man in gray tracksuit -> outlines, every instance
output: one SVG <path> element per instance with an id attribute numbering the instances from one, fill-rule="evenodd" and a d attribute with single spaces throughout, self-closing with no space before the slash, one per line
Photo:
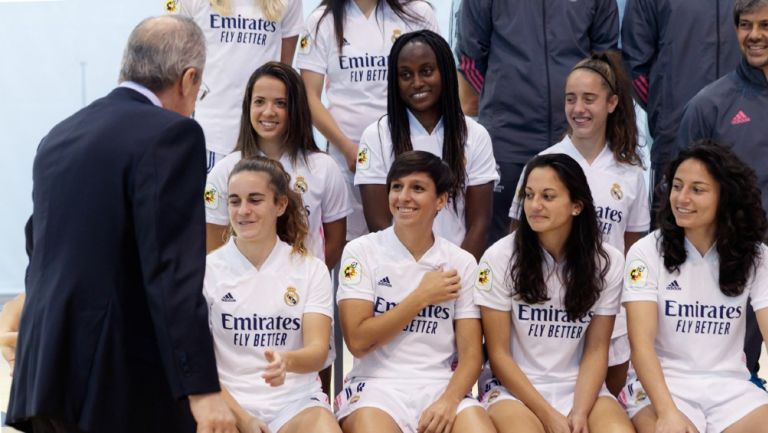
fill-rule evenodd
<path id="1" fill-rule="evenodd" d="M 491 243 L 508 233 L 510 220 L 508 214 L 519 176 L 526 162 L 539 152 L 560 141 L 567 127 L 564 111 L 564 89 L 567 76 L 573 66 L 592 52 L 616 47 L 618 42 L 619 22 L 616 0 L 463 0 L 459 16 L 457 53 L 463 94 L 472 93 L 479 95 L 479 121 L 490 133 L 501 179 L 494 192 L 493 215 L 490 236 Z M 471 115 L 474 107 L 467 106 L 466 98 L 461 102 L 465 112 Z"/>
<path id="2" fill-rule="evenodd" d="M 665 165 L 676 156 L 675 143 L 678 127 L 685 104 L 701 89 L 734 69 L 740 58 L 735 32 L 732 23 L 733 0 L 627 0 L 621 30 L 623 56 L 632 79 L 637 101 L 647 112 L 650 133 L 654 140 L 651 150 L 652 182 L 657 185 Z"/>
<path id="3" fill-rule="evenodd" d="M 763 208 L 768 210 L 768 0 L 736 0 L 733 13 L 738 43 L 742 57 L 737 69 L 701 90 L 687 105 L 680 124 L 676 151 L 701 138 L 712 138 L 731 146 L 734 153 L 755 170 L 762 195 Z M 762 338 L 750 307 L 747 316 L 747 331 L 745 347 L 748 367 L 753 376 L 757 374 Z"/>

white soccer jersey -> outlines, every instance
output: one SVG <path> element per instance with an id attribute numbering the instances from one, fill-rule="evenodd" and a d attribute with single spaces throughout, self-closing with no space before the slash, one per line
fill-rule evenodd
<path id="1" fill-rule="evenodd" d="M 301 194 L 304 207 L 308 215 L 309 225 L 308 248 L 317 257 L 324 261 L 324 241 L 322 224 L 336 221 L 349 215 L 352 211 L 347 189 L 342 174 L 334 162 L 327 154 L 317 152 L 308 154 L 309 166 L 299 154 L 295 165 L 291 163 L 290 159 L 286 153 L 280 158 L 280 162 L 291 177 L 291 188 Z M 241 159 L 241 151 L 235 151 L 216 164 L 208 175 L 204 198 L 206 210 L 206 222 L 219 225 L 228 225 L 228 179 L 233 168 Z"/>
<path id="2" fill-rule="evenodd" d="M 250 412 L 270 419 L 287 403 L 320 390 L 317 373 L 300 374 L 287 373 L 285 383 L 278 387 L 271 387 L 261 377 L 268 363 L 264 355 L 264 350 L 271 349 L 280 352 L 296 350 L 304 347 L 302 330 L 303 316 L 308 313 L 318 313 L 333 318 L 333 298 L 331 281 L 326 266 L 317 258 L 292 254 L 290 245 L 278 240 L 270 255 L 258 271 L 240 252 L 231 239 L 226 245 L 207 256 L 204 290 L 204 295 L 209 305 L 209 319 L 215 350 L 220 381 L 243 407 Z"/>
<path id="3" fill-rule="evenodd" d="M 604 242 L 603 246 L 610 258 L 609 269 L 605 279 L 605 285 L 599 298 L 584 318 L 572 322 L 567 319 L 563 301 L 565 290 L 560 280 L 561 264 L 556 264 L 551 256 L 544 251 L 543 271 L 546 278 L 547 292 L 550 300 L 539 304 L 531 305 L 513 296 L 514 288 L 510 286 L 509 272 L 510 258 L 513 252 L 515 234 L 513 233 L 494 243 L 482 257 L 474 278 L 474 298 L 477 305 L 510 312 L 512 325 L 510 347 L 513 358 L 534 386 L 550 383 L 575 383 L 577 378 L 584 347 L 584 337 L 593 315 L 613 315 L 618 314 L 622 282 L 623 255 L 613 247 Z"/>
<path id="4" fill-rule="evenodd" d="M 253 71 L 268 61 L 280 61 L 282 39 L 299 35 L 304 26 L 302 0 L 284 0 L 285 8 L 281 21 L 270 21 L 265 18 L 256 0 L 230 0 L 233 12 L 228 16 L 221 16 L 212 8 L 209 0 L 180 0 L 179 13 L 193 19 L 202 29 L 206 39 L 207 55 L 203 80 L 209 91 L 204 99 L 196 104 L 194 118 L 203 126 L 207 150 L 226 155 L 235 148 L 242 109 L 242 102 L 247 82 Z"/>
<path id="5" fill-rule="evenodd" d="M 358 154 L 358 159 L 354 181 L 355 185 L 372 184 L 386 184 L 386 177 L 394 159 L 393 150 L 387 116 L 384 116 L 366 128 L 361 139 Z M 490 137 L 486 129 L 471 118 L 466 117 L 467 131 L 467 141 L 465 147 L 465 167 L 467 174 L 466 186 L 476 186 L 499 180 Z M 434 230 L 437 235 L 443 237 L 460 246 L 463 242 L 466 231 L 463 195 L 457 203 L 457 209 L 454 209 L 453 202 L 449 202 L 443 211 L 438 214 L 434 222 Z M 427 151 L 442 158 L 443 152 L 444 128 L 442 118 L 430 134 L 408 109 L 408 114 L 413 150 Z"/>
<path id="6" fill-rule="evenodd" d="M 724 296 L 719 287 L 719 257 L 714 246 L 702 257 L 689 241 L 685 239 L 686 260 L 679 268 L 679 272 L 669 272 L 664 266 L 663 257 L 657 247 L 657 242 L 660 232 L 655 231 L 635 243 L 628 252 L 623 295 L 623 302 L 652 301 L 658 304 L 658 327 L 654 346 L 665 375 L 677 377 L 705 376 L 732 377 L 747 380 L 750 376 L 745 364 L 743 346 L 745 331 L 747 299 L 751 297 L 751 304 L 755 311 L 768 307 L 768 247 L 761 245 L 761 257 L 756 273 L 751 276 L 742 294 L 735 297 Z"/>
<path id="7" fill-rule="evenodd" d="M 349 1 L 345 12 L 343 48 L 339 53 L 333 22 L 333 17 L 329 14 L 317 25 L 325 9 L 320 7 L 311 13 L 307 20 L 307 26 L 301 37 L 296 61 L 297 67 L 322 74 L 327 77 L 326 93 L 329 103 L 328 109 L 344 134 L 354 142 L 358 142 L 365 127 L 386 113 L 387 85 L 387 63 L 390 50 L 397 37 L 404 33 L 426 28 L 438 32 L 437 21 L 431 6 L 424 1 L 418 0 L 403 5 L 407 11 L 422 20 L 416 22 L 404 21 L 391 10 L 386 2 L 379 2 L 378 8 L 366 18 L 354 1 Z M 329 152 L 343 169 L 347 176 L 352 179 L 344 158 L 339 150 L 331 145 Z"/>
<path id="8" fill-rule="evenodd" d="M 396 235 L 392 226 L 384 230 L 366 235 L 351 241 L 344 250 L 339 278 L 337 300 L 356 299 L 373 302 L 374 315 L 379 316 L 390 310 L 416 289 L 425 273 L 441 268 L 445 270 L 456 269 L 461 278 L 461 287 L 458 299 L 426 307 L 393 340 L 377 348 L 362 358 L 355 358 L 349 377 L 357 380 L 380 379 L 404 380 L 408 381 L 421 380 L 429 381 L 450 379 L 457 355 L 454 326 L 454 321 L 461 319 L 477 319 L 481 316 L 472 299 L 472 273 L 476 263 L 472 255 L 446 240 L 436 236 L 434 244 L 417 262 Z"/>
<path id="9" fill-rule="evenodd" d="M 542 151 L 538 155 L 564 153 L 577 161 L 585 173 L 592 195 L 598 218 L 598 224 L 604 240 L 623 253 L 625 251 L 624 232 L 646 232 L 650 227 L 650 217 L 647 190 L 642 167 L 617 162 L 607 144 L 590 165 L 570 140 L 567 135 L 562 141 Z M 514 219 L 519 219 L 521 204 L 516 194 L 509 216 Z M 517 192 L 523 187 L 521 177 L 518 183 Z"/>

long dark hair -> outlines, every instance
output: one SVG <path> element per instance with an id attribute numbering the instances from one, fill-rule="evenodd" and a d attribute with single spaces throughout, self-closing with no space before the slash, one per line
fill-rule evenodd
<path id="1" fill-rule="evenodd" d="M 609 148 L 618 162 L 639 166 L 643 166 L 642 159 L 638 152 L 639 145 L 635 111 L 633 103 L 631 82 L 623 67 L 621 54 L 613 49 L 607 51 L 594 53 L 592 56 L 577 63 L 573 68 L 571 72 L 581 69 L 586 69 L 600 76 L 604 88 L 609 91 L 609 97 L 615 94 L 618 98 L 618 103 L 614 111 L 608 114 L 606 129 L 606 137 Z"/>
<path id="2" fill-rule="evenodd" d="M 308 153 L 321 152 L 314 139 L 310 112 L 305 88 L 303 82 L 297 72 L 291 67 L 279 62 L 270 61 L 266 63 L 254 71 L 247 82 L 243 99 L 239 134 L 235 150 L 240 151 L 243 159 L 258 155 L 259 149 L 259 138 L 251 123 L 250 117 L 253 88 L 256 81 L 264 76 L 268 76 L 283 82 L 286 88 L 287 97 L 288 124 L 283 142 L 292 163 L 296 162 L 300 154 L 307 163 Z"/>
<path id="3" fill-rule="evenodd" d="M 665 175 L 666 198 L 660 201 L 660 207 L 657 216 L 660 231 L 659 248 L 664 258 L 665 268 L 670 272 L 679 271 L 679 266 L 684 263 L 687 257 L 684 244 L 685 234 L 684 229 L 678 226 L 674 217 L 668 193 L 672 191 L 672 184 L 679 166 L 686 160 L 693 159 L 702 163 L 713 178 L 718 182 L 720 190 L 716 216 L 716 249 L 719 256 L 719 283 L 721 292 L 727 296 L 737 296 L 742 293 L 751 273 L 756 269 L 760 256 L 761 244 L 768 228 L 755 173 L 751 168 L 744 163 L 725 146 L 711 139 L 696 141 L 691 147 L 681 151 L 676 158 L 667 167 Z"/>
<path id="4" fill-rule="evenodd" d="M 610 263 L 610 258 L 603 248 L 598 227 L 597 217 L 588 183 L 585 174 L 577 162 L 565 154 L 538 155 L 528 162 L 524 174 L 522 185 L 526 185 L 530 174 L 534 169 L 546 167 L 553 169 L 562 183 L 566 186 L 571 201 L 582 204 L 582 211 L 573 218 L 572 228 L 565 245 L 565 261 L 561 277 L 565 287 L 564 306 L 569 320 L 573 321 L 584 317 L 599 298 Z M 543 251 L 537 234 L 528 223 L 523 205 L 514 240 L 514 250 L 510 260 L 510 280 L 514 289 L 513 296 L 517 294 L 525 303 L 534 304 L 549 301 L 545 279 L 542 268 L 543 260 Z M 521 188 L 517 196 L 522 203 L 525 199 L 525 189 Z"/>
<path id="5" fill-rule="evenodd" d="M 463 195 L 466 183 L 465 148 L 467 137 L 467 127 L 458 96 L 457 74 L 451 50 L 446 41 L 438 34 L 429 30 L 421 30 L 404 34 L 397 39 L 390 52 L 388 63 L 388 78 L 387 115 L 394 156 L 396 157 L 404 152 L 412 150 L 411 133 L 406 104 L 401 98 L 398 80 L 398 59 L 401 51 L 407 44 L 420 42 L 429 46 L 435 54 L 438 68 L 441 75 L 442 91 L 438 105 L 441 111 L 444 130 L 443 153 L 442 158 L 449 166 L 453 174 L 453 184 L 448 197 L 455 198 Z M 454 208 L 458 205 L 454 199 Z"/>
<path id="6" fill-rule="evenodd" d="M 332 16 L 338 49 L 341 54 L 344 40 L 344 20 L 346 16 L 346 6 L 355 0 L 322 0 L 319 7 L 325 7 L 316 27 L 315 34 L 316 35 L 321 22 L 330 14 Z M 404 21 L 414 23 L 422 22 L 424 20 L 405 9 L 404 5 L 418 0 L 378 0 L 374 16 L 378 13 L 384 1 L 394 12 L 399 17 Z"/>
<path id="7" fill-rule="evenodd" d="M 255 156 L 241 159 L 234 167 L 229 176 L 229 181 L 237 174 L 245 171 L 266 173 L 269 178 L 269 187 L 273 191 L 275 201 L 284 196 L 289 200 L 285 212 L 278 217 L 276 231 L 280 239 L 292 246 L 292 252 L 303 255 L 307 253 L 306 240 L 309 232 L 308 223 L 305 210 L 302 204 L 301 196 L 290 188 L 290 176 L 279 161 L 274 160 L 261 156 Z M 228 232 L 232 236 L 233 230 L 231 223 Z"/>

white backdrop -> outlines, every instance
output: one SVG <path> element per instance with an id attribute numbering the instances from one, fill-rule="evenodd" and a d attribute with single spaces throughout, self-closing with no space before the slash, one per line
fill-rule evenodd
<path id="1" fill-rule="evenodd" d="M 100 1 L 92 0 L 16 1 L 0 0 L 0 46 L 3 58 L 0 68 L 0 214 L 0 295 L 20 292 L 23 288 L 23 276 L 27 261 L 24 249 L 23 227 L 31 211 L 31 166 L 37 144 L 53 125 L 85 105 L 107 93 L 115 86 L 123 47 L 130 31 L 142 18 L 163 13 L 165 0 Z M 444 36 L 448 35 L 448 18 L 452 0 L 433 0 Z M 79 206 L 91 197 L 71 197 L 70 206 Z M 304 0 L 305 13 L 309 13 L 320 0 Z"/>

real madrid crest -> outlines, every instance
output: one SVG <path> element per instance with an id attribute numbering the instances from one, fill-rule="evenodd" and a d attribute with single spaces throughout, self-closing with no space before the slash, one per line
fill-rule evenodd
<path id="1" fill-rule="evenodd" d="M 177 12 L 180 1 L 181 0 L 166 0 L 165 5 L 166 12 L 170 13 L 174 13 Z"/>
<path id="2" fill-rule="evenodd" d="M 300 194 L 305 194 L 308 190 L 308 185 L 305 180 L 306 179 L 302 176 L 297 176 L 296 179 L 294 186 L 294 191 Z"/>
<path id="3" fill-rule="evenodd" d="M 396 28 L 393 31 L 391 39 L 391 40 L 393 44 L 396 40 L 398 38 L 401 36 L 402 32 L 400 29 Z"/>
<path id="4" fill-rule="evenodd" d="M 488 395 L 487 402 L 490 403 L 497 399 L 500 395 L 501 393 L 499 389 L 498 388 L 494 388 Z"/>
<path id="5" fill-rule="evenodd" d="M 289 306 L 294 306 L 298 305 L 299 301 L 299 296 L 295 287 L 289 286 L 286 290 L 284 297 L 284 302 Z"/>
<path id="6" fill-rule="evenodd" d="M 618 201 L 622 199 L 623 197 L 623 193 L 621 187 L 618 183 L 613 183 L 613 184 L 610 191 L 611 195 L 614 199 Z"/>

